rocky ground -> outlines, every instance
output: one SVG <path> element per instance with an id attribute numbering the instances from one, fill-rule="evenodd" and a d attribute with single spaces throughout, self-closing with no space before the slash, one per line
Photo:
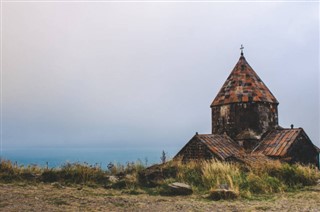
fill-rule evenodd
<path id="1" fill-rule="evenodd" d="M 289 193 L 281 193 L 273 195 L 261 196 L 255 198 L 251 200 L 245 199 L 240 199 L 232 201 L 212 201 L 197 195 L 170 197 L 149 195 L 145 193 L 136 191 L 134 195 L 127 192 L 116 190 L 100 188 L 80 187 L 64 187 L 58 184 L 37 184 L 33 185 L 21 183 L 9 184 L 0 183 L 0 211 L 172 211 L 267 211 L 320 211 L 320 185 L 306 188 L 302 191 Z"/>

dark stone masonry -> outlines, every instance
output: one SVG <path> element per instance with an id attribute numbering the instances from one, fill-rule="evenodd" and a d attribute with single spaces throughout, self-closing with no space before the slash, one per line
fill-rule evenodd
<path id="1" fill-rule="evenodd" d="M 193 160 L 210 159 L 214 158 L 219 160 L 243 162 L 258 160 L 262 160 L 279 159 L 291 163 L 297 163 L 310 164 L 319 167 L 319 149 L 312 142 L 302 128 L 283 128 L 279 126 L 278 117 L 278 101 L 260 78 L 247 62 L 242 51 L 240 58 L 236 65 L 211 104 L 212 117 L 212 134 L 196 134 L 178 153 L 174 158 L 179 158 L 184 161 Z"/>

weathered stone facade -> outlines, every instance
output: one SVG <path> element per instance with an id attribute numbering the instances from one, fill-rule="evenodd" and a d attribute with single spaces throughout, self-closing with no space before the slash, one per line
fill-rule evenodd
<path id="1" fill-rule="evenodd" d="M 244 161 L 278 159 L 292 163 L 297 163 L 312 164 L 319 167 L 319 155 L 320 151 L 311 141 L 302 128 L 296 128 L 286 129 L 279 126 L 278 121 L 278 102 L 271 92 L 247 62 L 242 52 L 239 60 L 224 84 L 211 104 L 212 134 L 196 134 L 178 153 L 174 158 L 179 158 L 184 161 L 189 160 L 209 159 L 213 158 L 226 161 Z"/>
<path id="2" fill-rule="evenodd" d="M 319 155 L 313 144 L 312 144 L 307 136 L 303 133 L 301 133 L 296 139 L 295 143 L 288 150 L 288 152 L 286 156 L 288 160 L 288 162 L 292 163 L 311 164 L 318 164 L 319 167 Z"/>
<path id="3" fill-rule="evenodd" d="M 183 161 L 187 161 L 191 159 L 194 160 L 204 160 L 202 159 L 208 160 L 210 159 L 225 160 L 236 155 L 239 156 L 244 152 L 242 147 L 240 146 L 233 140 L 227 135 L 211 134 L 197 134 L 192 137 L 190 141 L 179 151 L 175 157 Z"/>
<path id="4" fill-rule="evenodd" d="M 252 149 L 257 143 L 257 142 L 265 132 L 274 129 L 278 127 L 278 112 L 276 103 L 250 102 L 243 103 L 232 103 L 225 105 L 211 106 L 212 114 L 212 134 L 221 134 L 225 133 L 235 140 L 239 142 L 239 144 L 243 145 L 245 149 Z"/>
<path id="5" fill-rule="evenodd" d="M 194 137 L 188 144 L 188 145 L 183 148 L 183 154 L 179 155 L 180 159 L 183 161 L 187 161 L 191 158 L 194 160 L 204 160 L 202 159 L 208 160 L 214 158 L 215 158 L 212 152 L 210 151 L 209 150 L 206 145 L 201 142 L 199 142 L 198 143 L 197 138 Z"/>

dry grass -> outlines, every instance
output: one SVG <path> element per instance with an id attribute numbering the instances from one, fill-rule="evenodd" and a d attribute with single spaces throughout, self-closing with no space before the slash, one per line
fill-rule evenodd
<path id="1" fill-rule="evenodd" d="M 98 166 L 92 166 L 88 164 L 68 163 L 59 168 L 51 169 L 41 168 L 34 166 L 20 167 L 8 161 L 3 160 L 0 164 L 0 182 L 29 182 L 38 183 L 43 182 L 47 183 L 58 182 L 64 185 L 86 185 L 94 187 L 102 187 L 128 190 L 132 193 L 138 193 L 137 190 L 143 189 L 148 192 L 155 194 L 159 194 L 159 189 L 171 182 L 177 181 L 189 184 L 197 194 L 204 194 L 213 189 L 225 188 L 232 190 L 243 197 L 252 198 L 253 195 L 260 194 L 268 194 L 287 191 L 293 191 L 302 188 L 306 186 L 315 185 L 318 178 L 320 178 L 319 171 L 314 167 L 297 164 L 291 165 L 277 161 L 267 162 L 257 162 L 246 166 L 238 164 L 222 162 L 214 160 L 183 163 L 179 161 L 171 161 L 162 165 L 160 169 L 163 180 L 158 182 L 158 188 L 151 190 L 144 187 L 144 183 L 139 178 L 139 174 L 146 169 L 141 162 L 131 163 L 124 165 L 110 165 L 108 170 L 103 170 Z M 108 179 L 111 175 L 117 178 L 117 182 L 113 182 Z"/>
<path id="2" fill-rule="evenodd" d="M 304 166 L 300 164 L 291 165 L 277 161 L 263 162 L 258 161 L 249 165 L 243 165 L 212 160 L 210 161 L 195 161 L 187 163 L 183 163 L 178 161 L 168 163 L 164 168 L 172 167 L 176 167 L 177 171 L 177 175 L 176 180 L 192 185 L 195 190 L 200 193 L 205 193 L 212 189 L 226 188 L 240 194 L 244 197 L 251 197 L 255 194 L 267 194 L 294 190 L 303 188 L 305 186 L 315 185 L 320 176 L 319 171 L 317 168 L 310 166 Z"/>
<path id="3" fill-rule="evenodd" d="M 49 184 L 7 184 L 0 183 L 0 211 L 294 211 L 318 211 L 320 207 L 320 185 L 307 188 L 298 192 L 283 193 L 279 193 L 271 195 L 261 195 L 253 199 L 239 199 L 231 201 L 210 201 L 200 198 L 196 195 L 179 197 L 174 197 L 152 196 L 145 194 L 133 195 L 125 193 L 121 190 L 72 186 L 61 188 L 57 188 Z"/>
<path id="4" fill-rule="evenodd" d="M 219 161 L 213 160 L 211 161 L 206 161 L 202 162 L 201 167 L 202 165 L 202 175 L 203 183 L 214 189 L 214 188 L 218 188 L 222 186 L 232 190 L 236 192 L 237 193 L 239 193 L 239 185 L 241 182 L 241 172 L 238 166 L 234 164 L 230 163 L 224 163 Z"/>
<path id="5" fill-rule="evenodd" d="M 22 181 L 35 182 L 47 182 L 45 183 L 59 182 L 65 184 L 74 184 L 106 186 L 109 182 L 109 176 L 116 175 L 126 177 L 128 184 L 136 183 L 137 179 L 137 173 L 144 168 L 141 162 L 132 163 L 128 163 L 124 166 L 119 164 L 110 166 L 110 169 L 104 170 L 100 167 L 96 165 L 90 165 L 86 163 L 66 163 L 60 167 L 48 169 L 49 168 L 42 168 L 34 165 L 25 167 L 14 164 L 8 160 L 1 160 L 0 165 L 0 181 L 9 183 L 10 182 L 18 182 Z"/>

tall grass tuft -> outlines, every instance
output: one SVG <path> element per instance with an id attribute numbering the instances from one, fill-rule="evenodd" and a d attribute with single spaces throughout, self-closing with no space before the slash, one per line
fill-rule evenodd
<path id="1" fill-rule="evenodd" d="M 206 161 L 202 162 L 201 167 L 202 165 L 202 177 L 203 183 L 205 187 L 210 189 L 221 188 L 227 188 L 232 190 L 236 192 L 239 192 L 239 186 L 242 182 L 243 181 L 239 167 L 237 165 L 230 163 L 225 163 L 220 161 L 214 160 L 210 160 L 212 161 Z"/>
<path id="2" fill-rule="evenodd" d="M 179 162 L 176 163 L 177 169 L 177 180 L 181 181 L 191 185 L 195 188 L 200 191 L 204 191 L 212 189 L 221 188 L 221 187 L 231 189 L 237 192 L 239 191 L 239 185 L 242 181 L 241 171 L 237 165 L 230 163 L 221 162 L 216 160 L 211 160 L 209 161 L 192 161 L 186 164 Z"/>

